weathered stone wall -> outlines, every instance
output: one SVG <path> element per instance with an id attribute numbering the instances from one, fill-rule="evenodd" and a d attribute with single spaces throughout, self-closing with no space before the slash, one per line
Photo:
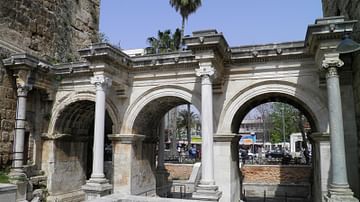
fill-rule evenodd
<path id="1" fill-rule="evenodd" d="M 99 8 L 100 0 L 67 0 L 63 1 L 47 0 L 0 0 L 0 42 L 5 42 L 0 44 L 0 61 L 9 56 L 14 50 L 12 46 L 17 50 L 22 50 L 49 59 L 54 59 L 58 61 L 67 61 L 74 60 L 77 56 L 77 50 L 93 42 L 97 41 L 98 36 L 99 18 Z M 15 118 L 16 104 L 16 93 L 14 90 L 13 79 L 11 75 L 7 73 L 0 62 L 0 156 L 0 168 L 9 164 L 11 156 Z M 1 45 L 11 43 L 11 51 L 7 49 L 10 47 Z"/>
<path id="2" fill-rule="evenodd" d="M 78 49 L 86 46 L 92 42 L 97 41 L 99 22 L 99 8 L 100 0 L 66 0 L 62 1 L 48 0 L 0 0 L 0 40 L 8 41 L 23 49 L 41 56 L 48 56 L 53 57 L 59 60 L 66 61 L 73 60 L 76 55 Z"/>
<path id="3" fill-rule="evenodd" d="M 15 120 L 16 106 L 16 98 L 15 93 L 13 89 L 11 77 L 7 74 L 5 70 L 1 68 L 1 63 L 0 66 L 0 168 L 7 166 L 11 163 L 12 144 L 14 137 Z"/>

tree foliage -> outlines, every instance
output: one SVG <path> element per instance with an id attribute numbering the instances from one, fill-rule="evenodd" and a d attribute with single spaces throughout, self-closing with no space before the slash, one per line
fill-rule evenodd
<path id="1" fill-rule="evenodd" d="M 147 42 L 150 46 L 147 50 L 147 52 L 151 54 L 158 53 L 163 53 L 175 51 L 178 49 L 180 42 L 180 29 L 177 28 L 173 34 L 172 34 L 170 29 L 169 29 L 162 31 L 159 30 L 156 37 L 151 37 L 147 38 Z"/>
<path id="2" fill-rule="evenodd" d="M 180 135 L 186 131 L 187 135 L 186 133 L 188 143 L 190 144 L 191 140 L 191 135 L 189 132 L 191 128 L 196 128 L 198 124 L 199 126 L 200 121 L 199 120 L 199 116 L 195 113 L 193 111 L 189 111 L 184 109 L 178 112 L 177 123 L 177 127 L 179 131 L 183 131 L 179 133 L 181 134 Z M 187 127 L 189 126 L 190 128 Z"/>
<path id="3" fill-rule="evenodd" d="M 299 124 L 300 120 L 299 115 L 299 110 L 292 106 L 287 104 L 276 102 L 274 102 L 272 107 L 272 111 L 270 114 L 272 125 L 270 132 L 271 136 L 270 137 L 271 142 L 275 143 L 282 142 L 284 141 L 284 135 L 285 137 L 285 141 L 290 141 L 289 140 L 290 138 L 290 134 L 297 132 L 299 132 Z M 282 134 L 285 132 L 285 135 Z"/>
<path id="4" fill-rule="evenodd" d="M 182 39 L 184 35 L 185 26 L 185 22 L 191 14 L 196 12 L 197 9 L 201 6 L 202 2 L 201 0 L 170 0 L 169 2 L 172 7 L 177 11 L 175 12 L 179 12 L 182 18 L 181 38 L 180 41 L 182 44 Z"/>

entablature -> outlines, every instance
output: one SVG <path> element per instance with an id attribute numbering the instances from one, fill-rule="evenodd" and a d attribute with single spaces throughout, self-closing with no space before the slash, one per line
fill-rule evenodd
<path id="1" fill-rule="evenodd" d="M 33 88 L 37 88 L 46 91 L 49 96 L 49 99 L 52 99 L 54 91 L 53 74 L 54 76 L 53 68 L 51 64 L 45 61 L 26 53 L 18 53 L 10 55 L 10 57 L 3 60 L 3 64 L 5 68 L 11 72 L 16 79 L 16 83 L 18 87 L 26 87 L 30 89 Z"/>

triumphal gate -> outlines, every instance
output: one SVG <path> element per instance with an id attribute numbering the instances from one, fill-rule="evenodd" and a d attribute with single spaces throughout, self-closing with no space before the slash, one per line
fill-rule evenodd
<path id="1" fill-rule="evenodd" d="M 309 26 L 304 41 L 248 46 L 233 47 L 229 45 L 223 35 L 215 30 L 198 31 L 184 38 L 185 47 L 182 51 L 159 54 L 130 55 L 108 44 L 94 44 L 78 51 L 82 59 L 78 62 L 54 64 L 27 54 L 14 54 L 4 60 L 4 67 L 15 76 L 17 89 L 16 134 L 13 164 L 11 175 L 18 186 L 18 199 L 26 199 L 29 179 L 43 179 L 48 192 L 48 200 L 75 200 L 91 199 L 110 194 L 142 195 L 166 184 L 167 171 L 164 167 L 162 119 L 169 110 L 180 105 L 190 103 L 201 112 L 202 138 L 201 178 L 195 189 L 192 199 L 231 202 L 240 200 L 241 174 L 239 170 L 238 133 L 241 122 L 247 113 L 257 105 L 271 101 L 281 101 L 297 107 L 309 120 L 312 130 L 311 138 L 313 146 L 313 201 L 333 201 L 337 197 L 345 197 L 344 201 L 356 201 L 352 193 L 358 194 L 359 186 L 356 125 L 355 120 L 349 57 L 334 51 L 345 33 L 351 33 L 355 21 L 346 21 L 341 17 L 318 19 L 314 24 Z M 34 138 L 34 167 L 31 173 L 24 163 L 24 142 L 28 133 Z M 110 164 L 106 166 L 106 151 L 107 145 L 112 145 Z M 26 114 L 27 108 L 35 109 L 35 114 Z M 35 116 L 34 122 L 27 121 L 29 116 Z M 31 130 L 39 123 L 43 128 Z"/>

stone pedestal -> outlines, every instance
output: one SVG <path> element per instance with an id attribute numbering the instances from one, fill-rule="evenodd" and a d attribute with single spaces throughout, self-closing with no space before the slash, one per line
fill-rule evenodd
<path id="1" fill-rule="evenodd" d="M 218 186 L 214 185 L 203 185 L 199 184 L 195 189 L 195 192 L 193 193 L 192 198 L 197 200 L 212 201 L 219 201 L 219 200 L 222 195 L 222 191 L 221 193 L 218 189 Z"/>
<path id="2" fill-rule="evenodd" d="M 16 195 L 17 187 L 15 185 L 9 184 L 0 184 L 0 197 L 1 201 L 11 202 L 15 202 L 16 200 Z"/>
<path id="3" fill-rule="evenodd" d="M 85 201 L 90 200 L 101 197 L 107 195 L 111 194 L 112 189 L 112 185 L 110 184 L 109 184 L 108 180 L 105 179 L 101 180 L 90 180 L 92 179 L 88 180 L 86 184 L 82 186 L 82 189 L 85 193 Z"/>
<path id="4" fill-rule="evenodd" d="M 15 173 L 17 174 L 11 173 L 10 180 L 9 179 L 10 183 L 11 183 L 17 186 L 16 197 L 16 201 L 19 202 L 27 202 L 27 192 L 28 180 L 26 176 L 26 174 L 22 173 Z"/>
<path id="5" fill-rule="evenodd" d="M 325 195 L 325 200 L 328 202 L 358 202 L 359 200 L 353 196 L 353 193 L 349 187 L 350 186 L 343 187 L 345 186 L 337 186 L 331 185 L 328 191 L 328 193 L 329 194 Z"/>

